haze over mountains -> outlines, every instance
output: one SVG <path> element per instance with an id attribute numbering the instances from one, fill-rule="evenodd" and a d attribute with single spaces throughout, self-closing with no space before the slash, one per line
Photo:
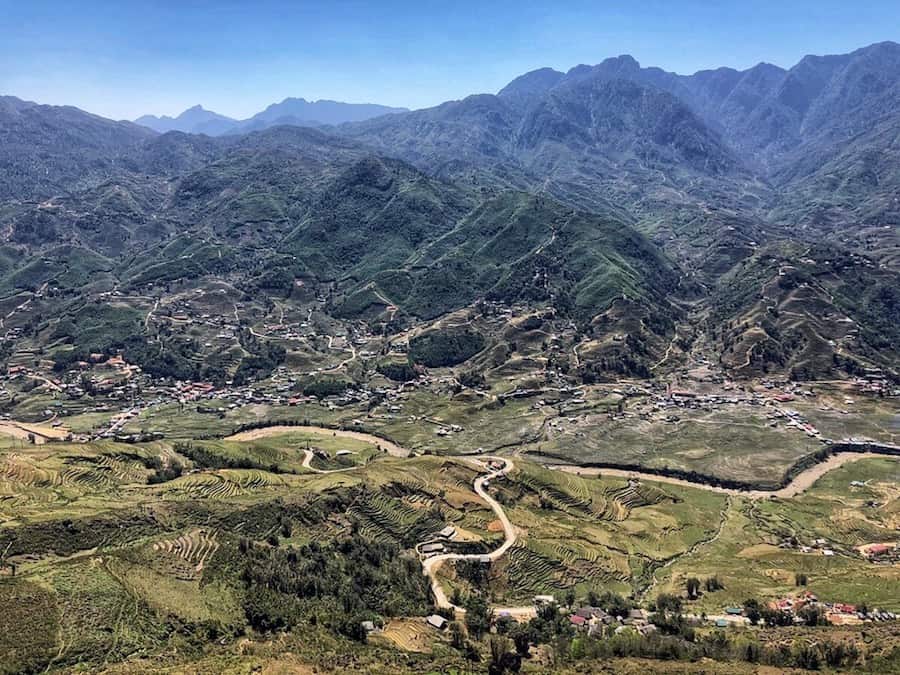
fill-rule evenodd
<path id="1" fill-rule="evenodd" d="M 571 316 L 595 348 L 595 367 L 644 374 L 690 324 L 693 338 L 714 346 L 722 365 L 736 376 L 779 372 L 802 378 L 880 367 L 896 374 L 900 348 L 900 45 L 882 42 L 845 55 L 806 58 L 788 71 L 765 63 L 742 72 L 726 68 L 683 76 L 640 65 L 627 55 L 561 72 L 543 68 L 517 78 L 495 95 L 479 94 L 416 112 L 291 98 L 239 123 L 196 106 L 175 119 L 140 120 L 166 133 L 65 108 L 0 98 L 0 224 L 4 233 L 0 286 L 5 293 L 53 282 L 84 303 L 103 288 L 138 289 L 214 276 L 250 293 L 291 295 L 294 280 L 331 284 L 336 315 L 371 319 L 389 301 L 407 322 L 426 321 L 483 299 L 550 306 Z"/>
<path id="2" fill-rule="evenodd" d="M 200 104 L 188 109 L 176 117 L 145 115 L 135 120 L 136 124 L 150 128 L 161 133 L 176 131 L 214 136 L 255 131 L 281 124 L 304 126 L 322 126 L 361 121 L 382 115 L 407 111 L 407 109 L 371 104 L 353 104 L 327 100 L 308 101 L 302 98 L 287 98 L 279 103 L 272 104 L 247 120 L 236 120 L 204 109 Z"/>

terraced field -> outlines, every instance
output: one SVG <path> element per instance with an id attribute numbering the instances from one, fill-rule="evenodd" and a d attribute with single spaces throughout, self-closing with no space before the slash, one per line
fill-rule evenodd
<path id="1" fill-rule="evenodd" d="M 725 583 L 723 590 L 701 596 L 697 609 L 720 610 L 729 603 L 741 602 L 748 597 L 771 597 L 795 592 L 795 576 L 802 573 L 808 576 L 808 588 L 823 600 L 866 604 L 893 610 L 900 608 L 900 566 L 874 564 L 862 559 L 854 547 L 864 543 L 896 540 L 897 511 L 900 507 L 898 489 L 900 462 L 885 457 L 850 463 L 825 475 L 805 494 L 789 500 L 752 501 L 736 499 L 718 539 L 681 558 L 661 573 L 658 591 L 678 589 L 686 576 L 717 576 Z M 826 557 L 819 548 L 804 552 L 798 546 L 811 546 L 817 539 L 825 541 L 835 555 Z M 791 538 L 798 540 L 797 547 L 780 548 L 779 543 Z M 865 485 L 855 486 L 853 480 Z"/>
<path id="2" fill-rule="evenodd" d="M 184 533 L 173 539 L 163 539 L 152 544 L 151 548 L 153 553 L 158 555 L 159 564 L 153 566 L 159 571 L 170 574 L 181 580 L 191 580 L 199 578 L 207 561 L 216 551 L 220 546 L 215 532 L 210 532 L 201 528 L 197 528 Z"/>
<path id="3" fill-rule="evenodd" d="M 395 457 L 376 452 L 346 472 L 323 474 L 301 469 L 296 473 L 275 473 L 264 468 L 202 468 L 164 441 L 145 444 L 53 444 L 5 451 L 0 468 L 1 536 L 14 547 L 7 561 L 19 569 L 12 583 L 22 593 L 34 583 L 47 590 L 46 602 L 34 595 L 44 625 L 53 627 L 34 654 L 49 645 L 61 664 L 70 663 L 85 649 L 120 655 L 143 648 L 164 649 L 171 635 L 147 624 L 160 621 L 211 622 L 235 631 L 246 621 L 235 586 L 225 582 L 242 541 L 256 540 L 266 547 L 301 546 L 355 533 L 376 542 L 392 542 L 409 551 L 449 523 L 455 525 L 463 539 L 448 544 L 451 551 L 493 551 L 505 538 L 497 515 L 473 489 L 473 481 L 483 472 L 472 459 L 435 456 Z M 891 604 L 900 593 L 896 568 L 871 566 L 852 551 L 858 544 L 889 540 L 900 521 L 898 461 L 890 459 L 861 460 L 825 475 L 807 494 L 792 500 L 745 500 L 703 489 L 610 475 L 586 476 L 549 469 L 515 456 L 513 473 L 490 480 L 490 494 L 502 507 L 518 534 L 515 545 L 489 565 L 485 587 L 493 604 L 513 607 L 530 603 L 532 595 L 612 590 L 639 596 L 679 590 L 686 576 L 719 576 L 726 589 L 700 597 L 696 608 L 721 611 L 723 604 L 788 592 L 798 571 L 809 574 L 811 589 L 834 599 Z M 284 471 L 306 441 L 333 452 L 351 441 L 327 435 L 307 439 L 287 434 L 234 441 L 196 441 L 205 463 L 280 460 Z M 789 536 L 827 537 L 841 553 L 832 559 L 779 549 L 776 543 Z M 381 640 L 425 652 L 434 642 L 417 622 L 395 624 Z M 444 565 L 441 584 L 447 593 L 473 589 L 462 566 Z M 157 484 L 147 483 L 154 473 L 148 466 L 165 466 L 182 461 L 187 473 Z M 87 629 L 77 632 L 77 612 L 85 612 Z M 371 446 L 358 439 L 357 453 L 371 452 Z M 14 536 L 27 530 L 27 540 Z"/>
<path id="4" fill-rule="evenodd" d="M 209 499 L 229 499 L 252 494 L 270 489 L 283 487 L 287 485 L 284 479 L 274 474 L 258 470 L 246 469 L 223 469 L 186 475 L 166 484 L 162 491 L 162 496 L 166 499 L 180 500 Z"/>

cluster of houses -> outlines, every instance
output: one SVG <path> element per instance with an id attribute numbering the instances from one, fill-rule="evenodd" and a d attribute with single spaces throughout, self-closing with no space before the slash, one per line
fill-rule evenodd
<path id="1" fill-rule="evenodd" d="M 801 609 L 810 606 L 822 609 L 829 623 L 837 625 L 855 625 L 867 622 L 880 622 L 893 621 L 900 618 L 897 614 L 876 608 L 872 609 L 841 602 L 821 602 L 815 594 L 807 591 L 797 595 L 780 598 L 769 603 L 770 608 L 792 615 L 794 623 L 801 624 L 805 621 L 799 614 Z"/>
<path id="2" fill-rule="evenodd" d="M 648 613 L 641 609 L 631 609 L 626 616 L 614 616 L 599 607 L 585 606 L 577 609 L 569 615 L 569 622 L 577 629 L 583 631 L 592 637 L 599 637 L 611 631 L 617 634 L 625 630 L 632 629 L 645 636 L 656 632 L 657 628 L 650 622 Z"/>
<path id="3" fill-rule="evenodd" d="M 900 390 L 893 386 L 882 369 L 873 367 L 865 367 L 863 376 L 853 380 L 853 384 L 861 391 L 885 396 L 892 395 L 900 395 Z"/>
<path id="4" fill-rule="evenodd" d="M 897 543 L 873 543 L 860 546 L 857 548 L 861 555 L 871 562 L 878 564 L 883 564 L 888 565 L 900 563 L 900 545 Z"/>
<path id="5" fill-rule="evenodd" d="M 770 425 L 776 427 L 780 420 L 785 420 L 785 426 L 790 429 L 795 429 L 805 433 L 808 436 L 826 442 L 827 441 L 816 427 L 809 422 L 796 410 L 775 408 L 769 413 Z"/>
<path id="6" fill-rule="evenodd" d="M 838 552 L 842 554 L 846 554 L 846 551 L 841 550 L 839 546 L 836 546 L 824 538 L 818 538 L 813 540 L 808 544 L 803 544 L 794 537 L 782 540 L 779 544 L 779 548 L 786 549 L 795 550 L 805 554 L 818 554 L 827 557 L 832 557 Z"/>
<path id="7" fill-rule="evenodd" d="M 419 554 L 425 558 L 443 553 L 446 549 L 446 543 L 452 541 L 456 537 L 457 531 L 455 526 L 448 524 L 439 531 L 433 534 L 423 543 L 418 544 L 416 548 Z"/>

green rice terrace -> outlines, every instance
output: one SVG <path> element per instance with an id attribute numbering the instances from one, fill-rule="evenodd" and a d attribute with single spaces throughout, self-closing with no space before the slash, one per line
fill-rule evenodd
<path id="1" fill-rule="evenodd" d="M 223 438 L 127 443 L 113 442 L 28 444 L 9 438 L 0 467 L 0 541 L 4 611 L 0 623 L 0 659 L 5 673 L 86 664 L 99 668 L 121 660 L 139 671 L 175 649 L 191 662 L 210 657 L 201 637 L 215 635 L 224 664 L 237 647 L 272 631 L 302 625 L 310 663 L 326 658 L 332 640 L 354 640 L 364 620 L 387 624 L 383 635 L 347 652 L 345 663 L 371 669 L 385 648 L 428 652 L 429 663 L 455 663 L 438 634 L 409 627 L 435 609 L 418 557 L 439 530 L 453 529 L 441 542 L 441 550 L 477 557 L 497 549 L 506 537 L 495 509 L 472 490 L 473 482 L 483 470 L 469 458 L 437 455 L 397 456 L 401 449 L 372 436 L 304 427 L 264 427 Z M 715 589 L 687 601 L 685 611 L 712 615 L 749 597 L 776 598 L 794 593 L 796 575 L 805 575 L 806 588 L 828 602 L 860 603 L 900 612 L 900 566 L 875 565 L 859 553 L 859 546 L 892 540 L 900 523 L 900 462 L 893 458 L 861 459 L 829 472 L 794 499 L 759 498 L 655 481 L 652 476 L 580 475 L 544 467 L 514 451 L 510 473 L 491 481 L 490 493 L 515 528 L 515 544 L 490 565 L 451 560 L 438 568 L 435 580 L 456 604 L 479 596 L 490 606 L 534 614 L 534 596 L 594 597 L 610 593 L 642 603 L 679 592 L 688 576 L 717 579 Z M 301 571 L 322 564 L 311 577 Z M 269 662 L 261 645 L 260 664 Z M 822 555 L 824 541 L 833 555 Z"/>

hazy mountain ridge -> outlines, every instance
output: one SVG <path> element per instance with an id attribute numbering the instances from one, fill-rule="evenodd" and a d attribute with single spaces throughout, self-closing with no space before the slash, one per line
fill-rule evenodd
<path id="1" fill-rule="evenodd" d="M 12 97 L 0 97 L 0 200 L 42 198 L 90 184 L 124 169 L 131 153 L 156 134 L 152 131 L 128 122 L 115 122 L 71 107 L 39 105 Z"/>
<path id="2" fill-rule="evenodd" d="M 214 136 L 247 133 L 279 125 L 322 126 L 360 121 L 387 114 L 407 112 L 406 108 L 389 107 L 376 104 L 353 104 L 327 100 L 308 101 L 303 98 L 287 98 L 280 102 L 271 104 L 262 111 L 245 120 L 233 119 L 205 109 L 200 105 L 189 108 L 176 117 L 145 115 L 136 119 L 135 123 L 162 133 L 173 131 Z"/>
<path id="3" fill-rule="evenodd" d="M 674 322 L 684 319 L 671 293 L 721 309 L 727 333 L 715 334 L 729 368 L 746 375 L 771 367 L 810 377 L 861 363 L 896 364 L 897 336 L 884 328 L 900 318 L 892 288 L 898 284 L 897 192 L 900 185 L 900 130 L 897 46 L 887 42 L 840 57 L 807 58 L 788 71 L 764 63 L 742 72 L 723 68 L 684 77 L 640 65 L 627 55 L 562 73 L 547 68 L 520 76 L 496 95 L 476 95 L 431 108 L 317 129 L 293 124 L 217 137 L 171 131 L 161 135 L 129 123 L 112 122 L 71 108 L 51 108 L 13 99 L 0 99 L 0 132 L 14 139 L 0 149 L 6 171 L 0 219 L 8 246 L 0 286 L 10 291 L 50 281 L 61 251 L 70 251 L 80 269 L 102 269 L 127 288 L 215 274 L 251 289 L 290 289 L 291 280 L 306 278 L 334 284 L 342 300 L 331 308 L 345 317 L 361 316 L 389 301 L 409 316 L 430 319 L 483 298 L 559 306 L 583 323 L 610 331 L 619 323 L 598 317 L 646 316 L 622 331 L 638 330 L 651 351 L 664 349 Z M 824 246 L 794 287 L 786 285 L 779 269 L 814 244 Z M 822 316 L 854 320 L 862 327 L 854 335 L 830 335 Z M 866 290 L 859 312 L 848 305 L 853 286 Z M 853 265 L 833 264 L 835 256 L 852 254 Z M 774 304 L 788 309 L 780 318 L 766 315 Z M 63 279 L 85 279 L 68 271 Z"/>

